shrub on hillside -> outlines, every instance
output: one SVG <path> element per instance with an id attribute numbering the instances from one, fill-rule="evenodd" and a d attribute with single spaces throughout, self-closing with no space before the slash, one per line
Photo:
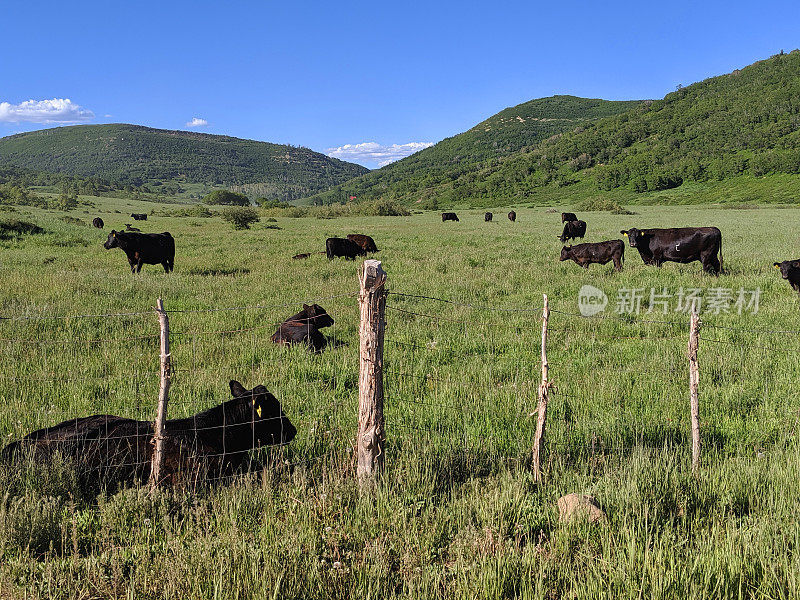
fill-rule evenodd
<path id="1" fill-rule="evenodd" d="M 249 198 L 245 195 L 227 190 L 216 190 L 206 195 L 203 200 L 204 204 L 215 205 L 250 206 Z"/>
<path id="2" fill-rule="evenodd" d="M 247 207 L 228 207 L 222 210 L 221 215 L 224 220 L 233 224 L 235 229 L 249 229 L 251 224 L 259 221 L 259 214 L 255 209 Z"/>
<path id="3" fill-rule="evenodd" d="M 288 208 L 292 206 L 289 203 L 275 199 L 271 199 L 263 197 L 256 198 L 256 204 L 262 208 L 268 209 L 273 208 Z"/>

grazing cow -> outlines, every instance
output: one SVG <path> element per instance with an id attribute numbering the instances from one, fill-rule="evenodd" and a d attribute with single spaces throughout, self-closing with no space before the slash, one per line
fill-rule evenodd
<path id="1" fill-rule="evenodd" d="M 312 352 L 319 353 L 327 346 L 327 340 L 318 329 L 334 325 L 334 320 L 322 307 L 316 304 L 310 305 L 303 304 L 303 310 L 285 320 L 271 338 L 274 343 L 286 345 L 305 343 Z"/>
<path id="2" fill-rule="evenodd" d="M 604 265 L 613 260 L 615 271 L 621 271 L 624 260 L 624 249 L 625 245 L 622 240 L 611 240 L 597 243 L 584 243 L 562 248 L 560 257 L 560 261 L 571 260 L 588 270 L 590 264 L 594 263 Z"/>
<path id="3" fill-rule="evenodd" d="M 576 221 L 578 220 L 577 216 L 573 213 L 567 212 L 562 212 L 561 215 L 562 223 L 572 221 Z"/>
<path id="4" fill-rule="evenodd" d="M 139 273 L 143 264 L 161 264 L 167 273 L 172 272 L 174 265 L 175 243 L 173 238 L 169 232 L 144 234 L 132 232 L 119 232 L 112 230 L 103 246 L 107 249 L 119 247 L 124 251 L 130 264 L 132 273 Z"/>
<path id="5" fill-rule="evenodd" d="M 102 229 L 104 226 L 104 221 L 99 217 L 95 217 L 92 221 L 92 225 L 96 228 Z"/>
<path id="6" fill-rule="evenodd" d="M 584 238 L 586 231 L 586 224 L 584 221 L 576 220 L 565 222 L 563 231 L 561 235 L 557 237 L 564 243 L 570 239 Z"/>
<path id="7" fill-rule="evenodd" d="M 378 252 L 378 249 L 373 239 L 369 236 L 361 234 L 347 234 L 347 239 L 354 242 L 360 246 L 366 253 L 374 252 Z"/>
<path id="8" fill-rule="evenodd" d="M 512 210 L 508 214 L 508 218 L 511 222 L 515 222 L 516 220 L 516 212 Z"/>
<path id="9" fill-rule="evenodd" d="M 793 289 L 800 294 L 800 259 L 796 259 L 794 260 L 789 260 L 774 263 L 774 267 L 781 271 L 782 278 L 788 281 Z"/>
<path id="10" fill-rule="evenodd" d="M 134 227 L 130 224 L 125 224 L 126 230 L 126 231 L 133 232 L 141 232 L 141 229 Z"/>
<path id="11" fill-rule="evenodd" d="M 147 214 L 143 213 L 132 213 L 131 216 L 134 220 L 147 220 Z"/>
<path id="12" fill-rule="evenodd" d="M 231 475 L 250 465 L 250 451 L 265 446 L 289 443 L 296 435 L 296 429 L 283 412 L 280 402 L 262 385 L 248 391 L 237 381 L 229 381 L 232 399 L 188 418 L 166 420 L 164 432 L 164 483 L 190 483 L 201 477 L 218 477 Z M 37 463 L 50 463 L 59 455 L 74 462 L 80 482 L 93 488 L 104 485 L 134 484 L 150 478 L 154 431 L 153 421 L 139 421 L 112 415 L 95 415 L 69 420 L 51 427 L 35 431 L 5 447 L 0 455 L 4 462 L 15 460 L 31 460 Z"/>
<path id="13" fill-rule="evenodd" d="M 716 227 L 687 227 L 685 228 L 651 229 L 639 229 L 621 230 L 622 234 L 628 237 L 630 245 L 638 250 L 645 264 L 659 267 L 665 262 L 690 263 L 696 261 L 700 261 L 705 272 L 719 275 L 722 270 L 722 238 L 720 230 Z"/>
<path id="14" fill-rule="evenodd" d="M 449 221 L 454 221 L 458 222 L 459 220 L 458 216 L 453 212 L 446 212 L 441 214 L 442 222 Z"/>
<path id="15" fill-rule="evenodd" d="M 491 222 L 493 218 L 493 214 L 490 212 L 486 212 L 484 216 L 485 223 L 486 222 Z"/>
<path id="16" fill-rule="evenodd" d="M 326 241 L 326 252 L 328 260 L 332 260 L 336 257 L 343 257 L 350 260 L 354 260 L 358 256 L 362 256 L 366 255 L 366 251 L 355 242 L 345 238 L 328 238 Z"/>

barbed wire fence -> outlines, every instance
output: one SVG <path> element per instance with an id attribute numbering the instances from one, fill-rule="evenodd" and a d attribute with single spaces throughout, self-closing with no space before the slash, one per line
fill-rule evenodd
<path id="1" fill-rule="evenodd" d="M 0 375 L 6 409 L 0 412 L 0 427 L 6 443 L 34 429 L 98 413 L 119 415 L 154 424 L 164 379 L 169 378 L 163 419 L 189 417 L 231 398 L 222 392 L 230 378 L 249 381 L 248 388 L 263 383 L 280 400 L 298 431 L 299 442 L 273 452 L 288 467 L 326 465 L 369 481 L 380 476 L 385 463 L 403 468 L 412 460 L 439 461 L 451 470 L 483 470 L 508 462 L 531 469 L 540 481 L 556 457 L 567 462 L 585 461 L 646 446 L 692 447 L 694 469 L 699 469 L 700 433 L 706 433 L 701 403 L 725 367 L 711 347 L 728 345 L 743 353 L 785 351 L 800 363 L 800 352 L 789 340 L 800 331 L 701 323 L 696 313 L 680 320 L 607 314 L 585 315 L 551 306 L 545 295 L 543 305 L 512 307 L 389 290 L 380 262 L 367 261 L 359 277 L 361 291 L 271 304 L 200 308 L 162 308 L 170 323 L 166 338 L 156 329 L 158 310 L 109 312 L 56 316 L 36 313 L 2 317 L 0 341 L 7 367 Z M 336 316 L 323 357 L 275 346 L 269 337 L 299 304 L 320 302 Z M 162 434 L 156 424 L 152 432 L 137 433 L 132 443 L 150 448 Z M 742 341 L 744 335 L 781 336 L 782 343 Z M 707 366 L 710 381 L 701 387 L 696 374 Z M 141 469 L 152 463 L 150 457 L 128 465 Z M 167 365 L 162 362 L 164 338 L 169 345 Z M 743 377 L 738 390 L 753 395 Z"/>

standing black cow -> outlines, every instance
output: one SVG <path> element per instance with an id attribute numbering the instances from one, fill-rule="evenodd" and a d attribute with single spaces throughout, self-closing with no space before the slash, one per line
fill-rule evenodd
<path id="1" fill-rule="evenodd" d="M 604 265 L 613 260 L 615 271 L 621 271 L 624 260 L 624 242 L 621 240 L 611 240 L 597 243 L 585 243 L 567 247 L 563 247 L 560 256 L 560 261 L 572 260 L 577 264 L 587 269 L 589 268 L 589 264 L 595 263 Z"/>
<path id="2" fill-rule="evenodd" d="M 161 264 L 167 273 L 172 272 L 174 265 L 175 243 L 173 238 L 169 232 L 144 234 L 133 232 L 119 232 L 112 230 L 103 246 L 107 249 L 119 247 L 124 251 L 130 264 L 132 273 L 139 273 L 143 264 Z"/>
<path id="3" fill-rule="evenodd" d="M 290 345 L 305 343 L 312 352 L 320 353 L 327 345 L 327 338 L 318 330 L 333 325 L 335 320 L 320 306 L 315 303 L 311 306 L 304 304 L 303 310 L 285 320 L 270 339 L 277 344 Z"/>
<path id="4" fill-rule="evenodd" d="M 485 223 L 486 222 L 491 222 L 493 218 L 493 214 L 490 212 L 486 212 L 484 216 Z"/>
<path id="5" fill-rule="evenodd" d="M 796 259 L 794 260 L 789 260 L 774 263 L 774 267 L 781 271 L 782 278 L 788 281 L 793 289 L 800 294 L 800 259 Z"/>
<path id="6" fill-rule="evenodd" d="M 446 212 L 441 214 L 442 222 L 449 221 L 454 221 L 458 222 L 459 220 L 458 216 L 453 212 Z"/>
<path id="7" fill-rule="evenodd" d="M 198 477 L 219 477 L 233 474 L 249 463 L 251 450 L 268 445 L 286 444 L 296 436 L 296 429 L 283 412 L 280 402 L 262 385 L 248 391 L 236 380 L 229 383 L 233 399 L 189 418 L 166 420 L 164 446 L 165 460 L 164 483 L 190 483 Z M 5 447 L 0 455 L 3 461 L 26 459 L 48 464 L 58 455 L 74 461 L 79 481 L 95 487 L 99 484 L 130 484 L 146 481 L 150 475 L 154 430 L 152 421 L 141 421 L 110 415 L 96 415 L 69 420 L 51 427 L 35 431 Z"/>
<path id="8" fill-rule="evenodd" d="M 562 223 L 572 221 L 577 221 L 578 219 L 575 213 L 567 212 L 562 212 L 561 215 Z"/>
<path id="9" fill-rule="evenodd" d="M 567 240 L 571 239 L 584 238 L 586 231 L 586 225 L 585 221 L 575 220 L 565 222 L 562 234 L 558 237 L 564 244 Z"/>
<path id="10" fill-rule="evenodd" d="M 372 237 L 367 235 L 359 234 L 347 234 L 347 239 L 354 242 L 360 246 L 367 253 L 371 252 L 373 253 L 379 251 Z"/>
<path id="11" fill-rule="evenodd" d="M 722 271 L 722 240 L 721 231 L 716 227 L 688 227 L 684 228 L 652 229 L 637 229 L 621 230 L 622 234 L 628 237 L 630 245 L 638 250 L 645 264 L 659 267 L 665 262 L 690 263 L 696 261 L 700 261 L 705 272 L 719 275 Z"/>
<path id="12" fill-rule="evenodd" d="M 336 257 L 343 257 L 350 260 L 354 260 L 358 256 L 366 256 L 366 251 L 355 242 L 345 238 L 328 238 L 326 241 L 326 252 L 328 260 L 332 260 Z"/>
<path id="13" fill-rule="evenodd" d="M 99 217 L 95 217 L 92 221 L 92 225 L 96 228 L 102 229 L 104 226 L 104 221 Z"/>
<path id="14" fill-rule="evenodd" d="M 131 216 L 134 220 L 147 220 L 147 214 L 143 213 L 132 213 Z"/>
<path id="15" fill-rule="evenodd" d="M 516 212 L 512 210 L 508 214 L 508 218 L 511 222 L 515 222 L 516 218 Z"/>

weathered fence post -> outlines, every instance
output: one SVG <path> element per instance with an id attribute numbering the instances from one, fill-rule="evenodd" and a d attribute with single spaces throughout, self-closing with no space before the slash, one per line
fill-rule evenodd
<path id="1" fill-rule="evenodd" d="M 150 486 L 155 489 L 160 483 L 163 476 L 164 454 L 163 455 L 164 430 L 167 414 L 168 395 L 171 383 L 171 359 L 169 343 L 169 321 L 168 316 L 163 306 L 163 302 L 160 297 L 157 301 L 156 311 L 158 316 L 160 328 L 160 385 L 157 412 L 154 429 L 154 447 L 151 465 Z"/>
<path id="2" fill-rule="evenodd" d="M 691 404 L 690 412 L 692 436 L 692 466 L 693 472 L 697 473 L 699 465 L 701 445 L 699 419 L 699 400 L 698 396 L 699 388 L 699 370 L 697 354 L 698 354 L 699 340 L 700 322 L 696 303 L 693 303 L 690 324 L 688 347 L 689 369 L 689 384 Z"/>
<path id="3" fill-rule="evenodd" d="M 384 468 L 385 432 L 383 402 L 384 398 L 383 375 L 383 356 L 385 321 L 386 292 L 385 285 L 387 278 L 380 261 L 371 259 L 364 261 L 360 277 L 360 357 L 359 380 L 359 408 L 357 474 L 360 481 L 366 483 L 379 477 Z"/>
<path id="4" fill-rule="evenodd" d="M 546 422 L 546 416 L 550 385 L 549 380 L 549 366 L 546 354 L 546 347 L 548 331 L 548 324 L 550 312 L 548 298 L 546 294 L 543 296 L 541 358 L 542 379 L 538 391 L 538 412 L 537 427 L 534 441 L 533 452 L 533 460 L 534 478 L 536 482 L 540 482 L 542 478 L 541 467 L 542 447 L 544 438 Z"/>

